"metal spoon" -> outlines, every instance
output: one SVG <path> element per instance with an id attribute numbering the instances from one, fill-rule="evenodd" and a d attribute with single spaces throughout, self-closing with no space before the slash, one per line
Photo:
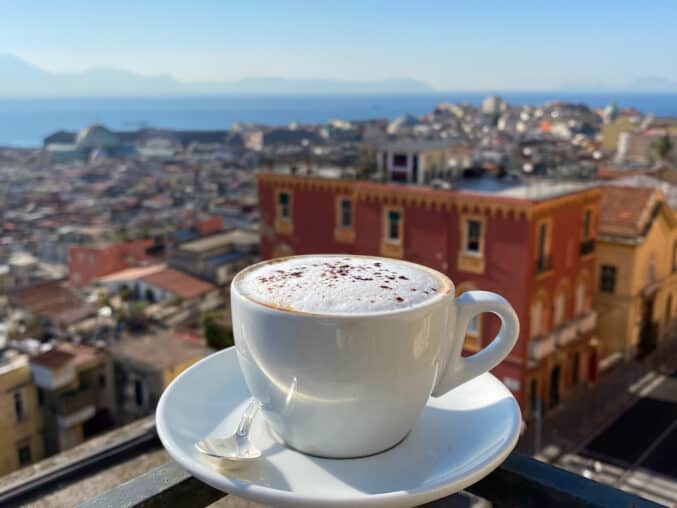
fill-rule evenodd
<path id="1" fill-rule="evenodd" d="M 235 433 L 225 438 L 210 437 L 199 440 L 195 444 L 196 449 L 207 456 L 232 461 L 247 461 L 259 458 L 262 452 L 249 441 L 248 436 L 252 422 L 261 406 L 260 402 L 256 400 L 252 400 L 245 410 Z"/>

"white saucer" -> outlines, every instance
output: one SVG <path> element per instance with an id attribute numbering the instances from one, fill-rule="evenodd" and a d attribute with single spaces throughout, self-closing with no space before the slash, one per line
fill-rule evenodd
<path id="1" fill-rule="evenodd" d="M 521 419 L 519 408 L 511 393 L 492 375 L 486 374 L 468 382 L 440 398 L 431 398 L 412 432 L 398 445 L 383 453 L 359 459 L 326 459 L 308 456 L 280 445 L 271 436 L 262 417 L 256 417 L 249 437 L 263 452 L 263 458 L 239 469 L 223 469 L 214 460 L 200 455 L 193 446 L 197 440 L 209 435 L 224 436 L 233 433 L 250 396 L 239 368 L 235 349 L 231 348 L 214 354 L 194 365 L 175 379 L 162 395 L 156 413 L 157 430 L 162 443 L 173 458 L 196 477 L 217 489 L 265 504 L 292 507 L 409 507 L 419 505 L 457 492 L 487 475 L 505 459 L 518 441 Z"/>

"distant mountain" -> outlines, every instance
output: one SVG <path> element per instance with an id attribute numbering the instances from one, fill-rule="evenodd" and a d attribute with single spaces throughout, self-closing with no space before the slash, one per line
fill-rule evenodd
<path id="1" fill-rule="evenodd" d="M 247 78 L 232 82 L 181 82 L 169 75 L 146 76 L 123 70 L 104 68 L 96 68 L 74 73 L 51 73 L 12 55 L 0 54 L 0 97 L 35 96 L 99 96 L 122 95 L 186 95 L 207 93 L 212 94 L 328 94 L 359 93 L 423 93 L 435 90 L 424 82 L 411 79 L 389 79 L 381 81 L 347 81 L 323 79 L 288 79 L 275 77 Z"/>
<path id="2" fill-rule="evenodd" d="M 630 84 L 629 90 L 640 91 L 667 92 L 677 92 L 677 81 L 672 80 L 660 77 L 643 77 L 635 80 Z"/>
<path id="3" fill-rule="evenodd" d="M 627 84 L 617 85 L 606 83 L 601 83 L 593 84 L 589 83 L 581 84 L 571 83 L 563 85 L 561 89 L 569 91 L 594 92 L 655 92 L 677 92 L 677 81 L 661 77 L 648 76 L 638 78 Z"/>

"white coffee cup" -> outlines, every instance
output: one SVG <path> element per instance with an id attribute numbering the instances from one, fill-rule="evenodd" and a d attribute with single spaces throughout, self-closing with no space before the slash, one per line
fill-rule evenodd
<path id="1" fill-rule="evenodd" d="M 237 282 L 248 272 L 261 264 L 246 268 L 236 276 L 231 286 L 231 300 L 233 327 L 238 358 L 244 377 L 252 395 L 262 403 L 262 412 L 272 433 L 289 446 L 305 453 L 327 457 L 344 458 L 368 455 L 383 451 L 399 443 L 414 426 L 430 395 L 441 396 L 461 384 L 490 370 L 506 357 L 516 342 L 519 331 L 518 319 L 512 307 L 503 297 L 487 291 L 468 291 L 455 298 L 453 283 L 445 275 L 426 267 L 414 265 L 418 269 L 430 271 L 441 280 L 445 289 L 419 305 L 410 308 L 380 312 L 340 314 L 320 314 L 283 309 L 260 303 L 243 294 Z M 463 341 L 470 319 L 483 312 L 495 313 L 503 321 L 498 335 L 486 348 L 469 357 L 462 357 Z"/>

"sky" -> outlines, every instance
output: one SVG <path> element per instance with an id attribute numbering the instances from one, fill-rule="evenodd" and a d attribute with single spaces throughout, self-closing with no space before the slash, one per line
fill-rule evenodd
<path id="1" fill-rule="evenodd" d="M 229 81 L 249 77 L 323 78 L 351 80 L 378 80 L 390 78 L 410 78 L 422 80 L 441 90 L 553 90 L 567 84 L 625 84 L 638 77 L 657 76 L 677 81 L 677 0 L 537 0 L 448 0 L 444 1 L 320 0 L 305 1 L 167 0 L 0 0 L 0 53 L 12 54 L 50 71 L 78 71 L 93 67 L 111 67 L 147 74 L 170 74 L 183 81 Z"/>

